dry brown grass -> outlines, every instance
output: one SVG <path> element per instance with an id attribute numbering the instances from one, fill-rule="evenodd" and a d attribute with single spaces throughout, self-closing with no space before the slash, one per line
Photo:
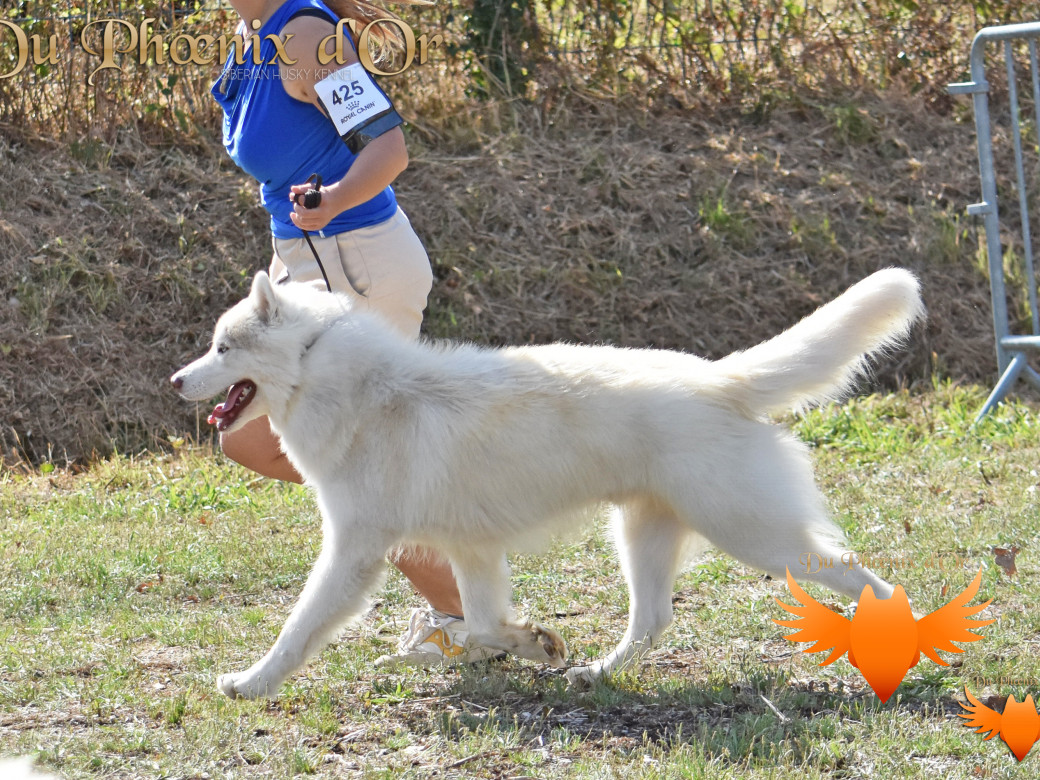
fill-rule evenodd
<path id="1" fill-rule="evenodd" d="M 919 101 L 891 91 L 784 96 L 761 102 L 757 110 L 654 108 L 562 94 L 551 107 L 528 108 L 488 102 L 464 117 L 417 124 L 411 134 L 412 164 L 397 186 L 400 200 L 428 248 L 438 275 L 427 318 L 428 334 L 496 344 L 566 340 L 683 349 L 714 357 L 767 338 L 870 271 L 893 264 L 920 272 L 931 318 L 908 352 L 879 378 L 888 385 L 929 379 L 934 369 L 956 379 L 987 381 L 993 372 L 987 281 L 976 266 L 977 234 L 962 212 L 978 196 L 972 133 L 962 107 L 921 109 Z M 167 436 L 200 432 L 196 414 L 164 387 L 167 374 L 204 347 L 217 314 L 244 292 L 248 278 L 269 260 L 268 233 L 251 183 L 234 169 L 214 143 L 189 152 L 147 145 L 129 131 L 113 146 L 86 142 L 67 146 L 6 134 L 0 145 L 0 405 L 4 410 L 0 439 L 6 462 L 79 460 L 112 451 L 160 446 Z"/>
<path id="2" fill-rule="evenodd" d="M 939 352 L 954 376 L 980 377 L 990 350 L 988 333 L 975 317 L 985 316 L 984 282 L 974 269 L 975 236 L 961 216 L 976 183 L 971 130 L 948 116 L 921 113 L 909 98 L 864 94 L 789 99 L 760 123 L 737 111 L 671 111 L 650 116 L 615 106 L 583 115 L 580 127 L 571 115 L 565 129 L 531 127 L 491 137 L 463 159 L 421 148 L 399 193 L 438 265 L 440 283 L 431 310 L 436 327 L 450 310 L 464 335 L 495 343 L 567 339 L 686 349 L 715 357 L 771 335 L 868 272 L 887 265 L 906 265 L 924 274 L 933 322 L 914 355 L 898 372 L 911 381 L 929 374 L 927 352 Z M 857 136 L 847 129 L 849 115 L 855 117 Z"/>
<path id="3" fill-rule="evenodd" d="M 604 45 L 613 35 L 577 24 L 573 9 L 540 20 L 545 47 L 522 101 L 488 83 L 454 4 L 438 4 L 411 18 L 415 30 L 447 38 L 434 60 L 388 85 L 410 125 L 411 167 L 398 182 L 399 197 L 428 248 L 438 276 L 427 317 L 428 334 L 498 344 L 564 340 L 685 349 L 714 357 L 768 337 L 873 269 L 900 264 L 921 273 L 931 317 L 910 348 L 878 378 L 888 386 L 930 379 L 933 374 L 984 382 L 994 374 L 987 283 L 979 267 L 976 227 L 964 217 L 965 206 L 979 198 L 969 107 L 943 96 L 944 84 L 964 71 L 971 31 L 984 22 L 1019 19 L 1028 3 L 1006 0 L 984 11 L 967 1 L 906 16 L 895 3 L 849 4 L 786 19 L 773 1 L 748 4 L 758 15 L 724 14 L 730 3 L 682 6 L 684 26 L 637 34 L 621 48 Z M 72 46 L 63 65 L 45 78 L 30 69 L 3 84 L 0 138 L 0 466 L 85 460 L 114 451 L 161 447 L 169 436 L 205 434 L 196 414 L 165 389 L 165 376 L 204 347 L 215 316 L 245 291 L 247 279 L 269 259 L 267 219 L 257 205 L 254 185 L 232 167 L 216 138 L 216 109 L 205 93 L 208 74 L 136 68 L 98 73 L 97 87 L 84 88 L 90 58 Z M 227 13 L 178 20 L 193 34 L 231 30 Z M 98 0 L 100 15 L 121 16 L 124 4 Z M 728 44 L 704 48 L 707 34 Z M 885 82 L 883 92 L 858 85 Z M 836 18 L 850 29 L 838 36 Z"/>
<path id="4" fill-rule="evenodd" d="M 164 391 L 163 380 L 170 368 L 202 344 L 213 321 L 211 314 L 239 298 L 244 273 L 264 251 L 266 226 L 243 182 L 214 154 L 198 157 L 174 150 L 145 147 L 128 134 L 114 149 L 90 144 L 68 148 L 38 141 L 0 142 L 0 267 L 4 276 L 0 325 L 0 406 L 4 407 L 2 441 L 7 458 L 74 460 L 119 449 L 135 449 L 157 442 L 169 430 L 195 429 L 189 413 Z"/>

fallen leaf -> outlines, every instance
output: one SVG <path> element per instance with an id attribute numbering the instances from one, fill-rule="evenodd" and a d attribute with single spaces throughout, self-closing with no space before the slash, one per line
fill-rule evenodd
<path id="1" fill-rule="evenodd" d="M 1001 567 L 1008 576 L 1014 576 L 1017 572 L 1017 568 L 1015 562 L 1016 556 L 1021 548 L 1017 546 L 1011 546 L 1009 547 L 994 547 L 993 550 L 996 564 Z"/>

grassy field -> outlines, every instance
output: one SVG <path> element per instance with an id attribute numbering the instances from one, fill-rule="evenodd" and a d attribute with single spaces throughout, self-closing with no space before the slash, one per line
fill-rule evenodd
<path id="1" fill-rule="evenodd" d="M 229 701 L 214 690 L 216 674 L 250 665 L 272 642 L 304 581 L 320 541 L 314 505 L 305 489 L 258 480 L 204 448 L 180 444 L 172 455 L 113 458 L 80 475 L 45 468 L 33 476 L 3 475 L 0 483 L 0 755 L 36 754 L 41 765 L 68 778 L 439 777 L 536 778 L 1037 777 L 1040 747 L 1019 764 L 998 738 L 985 743 L 956 717 L 965 686 L 988 702 L 1040 692 L 1040 569 L 1038 565 L 1040 458 L 1036 411 L 1027 405 L 1007 405 L 977 428 L 970 427 L 982 391 L 941 385 L 928 392 L 873 396 L 790 421 L 814 450 L 820 481 L 855 548 L 875 557 L 879 574 L 905 586 L 919 611 L 935 610 L 984 569 L 979 600 L 994 599 L 984 616 L 998 619 L 947 668 L 924 659 L 883 706 L 846 659 L 824 668 L 784 639 L 774 596 L 791 601 L 787 586 L 715 554 L 690 567 L 677 584 L 675 625 L 641 669 L 588 690 L 570 690 L 559 673 L 517 661 L 460 670 L 380 672 L 371 663 L 395 644 L 418 598 L 392 573 L 373 611 L 291 680 L 274 703 Z M 626 617 L 626 594 L 605 536 L 598 530 L 558 543 L 545 555 L 516 558 L 514 580 L 520 609 L 560 629 L 577 660 L 598 656 L 620 636 Z M 1020 546 L 1017 574 L 1010 576 L 995 562 L 994 546 Z M 824 590 L 808 589 L 827 605 L 844 605 Z"/>

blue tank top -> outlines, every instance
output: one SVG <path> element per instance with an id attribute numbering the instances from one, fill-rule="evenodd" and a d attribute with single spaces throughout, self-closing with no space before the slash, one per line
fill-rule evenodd
<path id="1" fill-rule="evenodd" d="M 299 238 L 304 234 L 291 221 L 292 204 L 289 195 L 291 185 L 305 183 L 311 175 L 318 172 L 328 184 L 342 179 L 356 158 L 338 134 L 331 120 L 313 105 L 293 98 L 285 90 L 281 81 L 276 46 L 267 36 L 278 36 L 286 23 L 301 11 L 314 8 L 324 13 L 333 24 L 339 19 L 319 0 L 287 0 L 257 31 L 246 31 L 259 39 L 261 64 L 254 64 L 252 50 L 247 50 L 243 64 L 237 64 L 233 50 L 211 91 L 224 113 L 223 142 L 230 156 L 239 167 L 261 184 L 261 204 L 270 213 L 272 234 L 277 238 Z M 392 188 L 388 188 L 370 200 L 338 215 L 321 231 L 324 236 L 382 223 L 396 212 L 397 204 Z"/>

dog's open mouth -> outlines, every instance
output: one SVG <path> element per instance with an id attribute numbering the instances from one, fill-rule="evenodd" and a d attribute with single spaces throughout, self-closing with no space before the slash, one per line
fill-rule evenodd
<path id="1" fill-rule="evenodd" d="M 248 379 L 237 382 L 229 388 L 227 396 L 224 402 L 217 405 L 213 410 L 208 418 L 209 423 L 216 426 L 218 431 L 223 431 L 229 428 L 253 399 L 255 395 L 256 387 L 255 383 Z"/>

